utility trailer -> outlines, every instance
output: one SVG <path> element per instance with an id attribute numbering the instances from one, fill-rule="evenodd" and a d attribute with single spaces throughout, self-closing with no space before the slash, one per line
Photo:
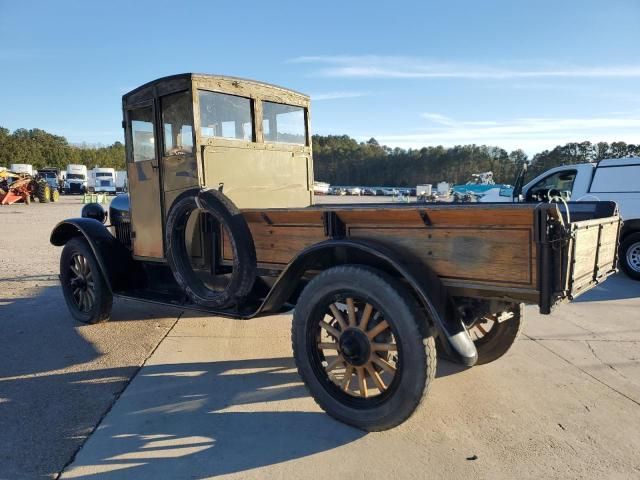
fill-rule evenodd
<path id="1" fill-rule="evenodd" d="M 152 81 L 123 96 L 129 194 L 114 198 L 107 213 L 97 203 L 84 206 L 81 217 L 63 221 L 52 231 L 51 243 L 62 247 L 60 279 L 67 304 L 74 318 L 89 324 L 109 320 L 113 296 L 178 306 L 243 320 L 293 310 L 292 345 L 299 374 L 317 403 L 335 418 L 365 430 L 384 430 L 400 424 L 414 412 L 434 378 L 438 353 L 468 366 L 492 362 L 507 353 L 523 325 L 522 304 L 537 304 L 543 314 L 551 313 L 554 306 L 577 297 L 615 272 L 620 219 L 614 202 L 514 204 L 314 204 L 309 97 L 290 90 L 254 81 L 211 75 L 183 74 Z"/>

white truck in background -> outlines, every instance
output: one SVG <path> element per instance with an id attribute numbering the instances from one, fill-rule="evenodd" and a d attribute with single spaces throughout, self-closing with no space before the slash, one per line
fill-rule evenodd
<path id="1" fill-rule="evenodd" d="M 520 188 L 517 181 L 514 189 L 495 189 L 490 191 L 478 201 L 482 202 L 546 202 L 554 198 L 572 202 L 589 201 L 616 201 L 624 224 L 620 233 L 619 260 L 620 267 L 633 279 L 640 280 L 640 157 L 616 159 L 605 159 L 595 163 L 587 163 L 561 166 L 553 168 L 539 175 Z M 520 186 L 523 182 L 519 178 Z"/>
<path id="2" fill-rule="evenodd" d="M 88 183 L 87 180 L 87 168 L 85 165 L 69 164 L 66 169 L 65 178 L 63 186 L 63 194 L 83 194 L 87 192 Z"/>
<path id="3" fill-rule="evenodd" d="M 127 171 L 115 171 L 115 179 L 116 193 L 124 192 L 128 192 L 128 186 Z"/>
<path id="4" fill-rule="evenodd" d="M 9 170 L 15 173 L 19 173 L 28 174 L 32 176 L 34 175 L 33 165 L 29 164 L 11 164 Z"/>
<path id="5" fill-rule="evenodd" d="M 94 167 L 90 173 L 88 183 L 88 189 L 90 192 L 111 194 L 115 195 L 116 191 L 115 170 L 114 168 L 104 167 Z"/>

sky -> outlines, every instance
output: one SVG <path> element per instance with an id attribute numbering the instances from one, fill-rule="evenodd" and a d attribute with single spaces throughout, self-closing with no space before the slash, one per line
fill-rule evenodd
<path id="1" fill-rule="evenodd" d="M 529 155 L 571 141 L 623 141 L 640 144 L 640 0 L 539 0 L 345 1 L 163 1 L 32 1 L 0 0 L 0 125 L 10 129 L 39 128 L 64 136 L 72 143 L 108 144 L 123 140 L 121 125 L 121 95 L 154 78 L 184 72 L 217 73 L 273 83 L 312 95 L 312 132 L 320 134 L 347 134 L 362 142 L 372 137 L 391 147 L 414 148 L 431 145 L 488 144 L 511 150 L 522 147 Z"/>

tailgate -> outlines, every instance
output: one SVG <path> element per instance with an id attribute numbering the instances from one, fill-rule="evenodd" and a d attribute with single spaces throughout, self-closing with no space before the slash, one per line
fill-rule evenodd
<path id="1" fill-rule="evenodd" d="M 567 250 L 568 270 L 567 282 L 568 298 L 571 300 L 598 284 L 610 275 L 616 272 L 618 238 L 621 220 L 617 215 L 605 218 L 579 221 L 570 224 L 571 234 Z"/>

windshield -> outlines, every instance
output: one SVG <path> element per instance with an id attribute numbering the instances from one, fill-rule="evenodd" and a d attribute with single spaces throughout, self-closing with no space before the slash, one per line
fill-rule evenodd
<path id="1" fill-rule="evenodd" d="M 67 173 L 67 179 L 77 179 L 84 180 L 85 178 L 84 174 Z"/>
<path id="2" fill-rule="evenodd" d="M 114 175 L 110 172 L 97 172 L 96 175 L 96 177 L 111 177 Z"/>
<path id="3" fill-rule="evenodd" d="M 58 176 L 54 173 L 56 172 L 45 172 L 41 174 L 46 178 L 55 178 Z"/>

